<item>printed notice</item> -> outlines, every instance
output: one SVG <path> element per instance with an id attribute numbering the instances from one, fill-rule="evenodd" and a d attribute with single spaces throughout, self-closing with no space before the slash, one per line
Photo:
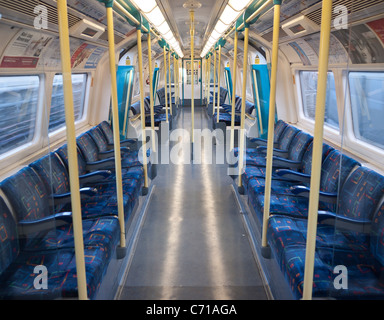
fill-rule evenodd
<path id="1" fill-rule="evenodd" d="M 21 30 L 14 38 L 8 46 L 3 55 L 1 60 L 0 67 L 3 68 L 36 68 L 37 65 L 42 52 L 48 45 L 53 38 L 52 36 L 41 34 L 43 33 L 27 30 Z"/>

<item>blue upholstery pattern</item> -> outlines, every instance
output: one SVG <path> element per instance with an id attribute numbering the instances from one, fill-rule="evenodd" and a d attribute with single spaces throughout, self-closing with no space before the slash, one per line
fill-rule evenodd
<path id="1" fill-rule="evenodd" d="M 383 244 L 384 234 L 384 222 L 383 218 L 384 206 L 381 202 L 384 195 L 384 177 L 370 169 L 363 167 L 358 167 L 350 174 L 340 188 L 337 214 L 340 218 L 345 217 L 363 221 L 371 221 L 371 229 L 365 232 L 349 229 L 345 226 L 338 226 L 338 219 L 336 225 L 319 222 L 317 228 L 313 296 L 318 297 L 331 296 L 340 299 L 375 299 L 384 297 L 384 288 L 381 275 L 384 270 L 384 248 Z M 280 267 L 294 294 L 297 299 L 302 298 L 305 261 L 305 250 L 307 231 L 307 219 L 283 215 L 275 214 L 269 217 L 268 228 L 268 240 Z M 333 284 L 334 277 L 334 267 L 338 265 L 344 265 L 348 272 L 348 289 L 336 290 Z M 347 159 L 346 163 L 355 164 Z"/>

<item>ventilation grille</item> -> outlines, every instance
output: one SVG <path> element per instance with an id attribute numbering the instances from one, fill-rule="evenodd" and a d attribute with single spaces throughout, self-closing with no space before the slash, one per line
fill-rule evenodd
<path id="1" fill-rule="evenodd" d="M 273 30 L 269 32 L 262 36 L 263 38 L 269 42 L 272 42 L 273 38 Z M 288 36 L 288 34 L 281 28 L 280 27 L 279 38 L 280 39 L 282 39 Z"/>
<path id="2" fill-rule="evenodd" d="M 34 8 L 38 5 L 43 5 L 47 8 L 48 14 L 48 22 L 52 24 L 58 25 L 57 9 L 56 7 L 39 0 L 31 0 L 27 1 L 23 0 L 15 0 L 11 1 L 7 0 L 0 0 L 0 7 L 15 11 L 34 18 L 37 16 L 34 12 Z M 68 14 L 68 19 L 69 27 L 73 26 L 82 19 L 77 17 L 72 14 Z"/>
<path id="3" fill-rule="evenodd" d="M 362 0 L 358 1 L 354 0 L 337 0 L 333 1 L 333 8 L 334 8 L 339 5 L 342 5 L 348 8 L 348 14 L 353 14 L 363 10 L 365 10 L 369 8 L 379 4 L 383 4 L 383 0 Z M 306 15 L 307 17 L 318 25 L 321 25 L 321 13 L 322 9 L 320 6 L 320 8 Z M 334 13 L 333 11 L 332 16 L 332 20 L 336 18 L 340 13 Z"/>

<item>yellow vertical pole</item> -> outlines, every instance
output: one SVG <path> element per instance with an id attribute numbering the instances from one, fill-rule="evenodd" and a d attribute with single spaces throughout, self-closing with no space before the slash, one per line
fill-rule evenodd
<path id="1" fill-rule="evenodd" d="M 192 94 L 191 103 L 191 107 L 192 127 L 191 133 L 192 139 L 192 144 L 194 141 L 194 31 L 194 12 L 192 9 L 190 12 L 191 26 L 190 30 L 191 40 L 191 88 Z"/>
<path id="2" fill-rule="evenodd" d="M 213 96 L 213 112 L 214 114 L 215 104 L 216 88 L 216 50 L 214 47 L 214 73 L 213 77 L 214 79 Z"/>
<path id="3" fill-rule="evenodd" d="M 323 132 L 327 83 L 327 77 L 329 58 L 330 37 L 332 9 L 332 0 L 323 0 L 322 11 L 320 46 L 317 91 L 316 101 L 315 124 L 311 176 L 309 205 L 307 231 L 306 253 L 304 277 L 303 296 L 304 301 L 312 299 L 312 295 L 314 268 L 314 263 L 316 243 L 318 208 L 321 171 L 323 139 Z"/>
<path id="4" fill-rule="evenodd" d="M 168 122 L 168 99 L 167 94 L 168 96 L 167 89 L 167 72 L 166 55 L 166 48 L 164 45 L 163 49 L 164 61 L 164 79 L 165 97 L 165 101 L 166 119 L 167 124 Z"/>
<path id="5" fill-rule="evenodd" d="M 75 253 L 78 291 L 79 300 L 87 300 L 86 273 L 85 269 L 84 248 L 81 205 L 79 186 L 79 177 L 77 157 L 77 152 L 75 126 L 74 109 L 71 70 L 71 63 L 68 20 L 67 5 L 67 0 L 58 0 L 57 3 L 59 27 L 61 63 L 62 64 L 63 84 L 65 108 L 66 129 L 68 150 L 69 171 L 70 183 L 73 226 L 74 230 Z"/>
<path id="6" fill-rule="evenodd" d="M 155 134 L 154 115 L 154 104 L 153 81 L 152 83 L 153 75 L 152 57 L 151 42 L 151 32 L 149 31 L 147 36 L 148 54 L 148 59 L 149 75 L 150 95 L 150 110 L 151 122 L 152 142 L 152 148 L 153 152 L 156 152 Z"/>
<path id="7" fill-rule="evenodd" d="M 273 42 L 272 55 L 271 67 L 272 65 L 271 74 L 270 97 L 269 111 L 268 134 L 267 150 L 266 177 L 264 201 L 263 223 L 262 238 L 262 247 L 266 248 L 268 247 L 267 238 L 267 226 L 269 217 L 270 209 L 271 182 L 272 178 L 272 163 L 273 151 L 274 129 L 275 114 L 276 92 L 277 69 L 278 59 L 279 38 L 280 22 L 280 12 L 281 4 L 275 4 L 274 9 Z"/>
<path id="8" fill-rule="evenodd" d="M 255 88 L 256 98 L 255 96 L 257 106 L 257 110 L 258 114 L 259 122 L 260 133 L 263 134 L 263 126 L 262 122 L 261 109 L 259 95 L 257 79 L 256 75 L 256 71 L 254 70 L 253 70 L 253 79 L 255 84 Z"/>
<path id="9" fill-rule="evenodd" d="M 180 95 L 179 88 L 179 56 L 176 60 L 176 80 L 177 84 L 176 89 L 177 100 L 176 98 L 177 106 L 178 108 L 179 106 L 179 93 Z"/>
<path id="10" fill-rule="evenodd" d="M 245 112 L 246 92 L 247 78 L 248 56 L 248 47 L 249 31 L 249 27 L 246 25 L 244 35 L 244 46 L 243 69 L 243 77 L 242 96 L 241 119 L 240 134 L 240 138 L 239 161 L 239 169 L 238 188 L 242 187 L 242 173 L 244 166 L 244 147 L 245 141 L 244 132 Z"/>
<path id="11" fill-rule="evenodd" d="M 234 146 L 234 134 L 235 114 L 235 105 L 236 89 L 237 81 L 236 83 L 237 76 L 236 78 L 237 70 L 237 56 L 238 36 L 238 32 L 236 29 L 235 33 L 234 44 L 234 50 L 233 71 L 233 82 L 232 101 L 232 105 L 231 126 L 231 135 L 230 146 L 230 150 L 233 150 Z"/>
<path id="12" fill-rule="evenodd" d="M 208 97 L 209 87 L 209 66 L 208 62 L 209 64 L 208 58 L 206 58 L 206 62 L 205 66 L 206 64 L 205 77 L 206 75 L 205 84 L 205 88 L 204 97 Z"/>
<path id="13" fill-rule="evenodd" d="M 217 123 L 219 123 L 220 109 L 220 81 L 221 73 L 220 75 L 221 69 L 221 45 L 219 45 L 218 62 L 218 89 L 217 106 Z"/>
<path id="14" fill-rule="evenodd" d="M 120 245 L 122 247 L 126 247 L 125 240 L 125 230 L 124 207 L 123 199 L 122 178 L 121 153 L 120 148 L 120 134 L 118 112 L 117 86 L 116 75 L 116 69 L 114 37 L 113 11 L 112 7 L 106 6 L 107 14 L 107 20 L 109 51 L 109 56 L 111 80 L 112 111 L 113 132 L 114 140 L 115 169 L 116 175 L 117 200 L 118 206 L 118 216 L 120 224 L 120 230 L 121 234 Z"/>
<path id="15" fill-rule="evenodd" d="M 209 55 L 208 62 L 208 77 L 207 94 L 207 107 L 209 103 L 210 86 L 210 81 L 211 65 L 211 55 Z"/>
<path id="16" fill-rule="evenodd" d="M 142 144 L 143 156 L 144 179 L 144 187 L 148 189 L 148 178 L 147 163 L 146 136 L 145 116 L 144 101 L 144 91 L 143 68 L 142 53 L 141 34 L 141 30 L 137 28 L 137 43 L 138 49 L 139 71 L 140 94 L 141 115 L 141 119 L 142 133 L 143 140 Z"/>
<path id="17" fill-rule="evenodd" d="M 173 58 L 174 74 L 174 83 L 175 99 L 175 104 L 177 107 L 178 95 L 178 91 L 177 74 L 177 64 L 176 55 L 174 54 Z"/>
<path id="18" fill-rule="evenodd" d="M 171 58 L 170 60 L 171 54 L 171 50 L 169 50 L 168 55 L 168 72 L 169 90 L 169 100 L 170 110 L 170 114 L 173 115 L 172 106 L 172 91 L 171 74 Z"/>

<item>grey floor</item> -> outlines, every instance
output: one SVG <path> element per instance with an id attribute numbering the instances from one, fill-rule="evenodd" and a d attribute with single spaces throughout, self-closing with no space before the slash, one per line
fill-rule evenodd
<path id="1" fill-rule="evenodd" d="M 159 164 L 158 175 L 154 181 L 153 192 L 131 264 L 119 298 L 123 300 L 128 299 L 154 299 L 217 300 L 228 299 L 239 300 L 258 299 L 263 300 L 267 298 L 254 256 L 247 237 L 232 188 L 232 180 L 227 174 L 227 166 L 223 164 L 210 164 L 207 160 L 205 164 Z M 173 128 L 190 128 L 191 118 L 190 108 L 183 108 L 176 118 Z M 210 123 L 203 108 L 195 108 L 195 128 L 210 128 Z M 183 137 L 182 143 L 187 143 L 188 134 Z"/>

